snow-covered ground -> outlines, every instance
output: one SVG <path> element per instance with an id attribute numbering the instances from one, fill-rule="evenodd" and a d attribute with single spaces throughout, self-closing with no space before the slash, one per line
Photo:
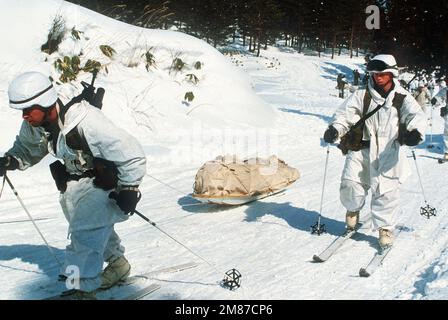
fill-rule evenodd
<path id="1" fill-rule="evenodd" d="M 221 54 L 204 42 L 187 35 L 170 31 L 146 30 L 124 24 L 79 7 L 58 0 L 26 1 L 0 0 L 0 27 L 8 32 L 2 35 L 3 46 L 0 55 L 0 155 L 9 149 L 20 125 L 20 112 L 8 109 L 7 86 L 11 78 L 23 71 L 40 70 L 59 78 L 52 64 L 58 57 L 83 52 L 82 60 L 95 58 L 108 66 L 108 73 L 101 71 L 96 83 L 106 89 L 103 112 L 116 123 L 137 137 L 144 147 L 148 160 L 148 175 L 141 186 L 143 197 L 137 208 L 165 231 L 206 259 L 214 268 L 199 259 L 136 216 L 117 227 L 135 274 L 191 261 L 199 262 L 199 267 L 174 274 L 159 275 L 154 279 L 163 287 L 148 298 L 155 299 L 447 299 L 448 256 L 447 249 L 446 165 L 439 165 L 435 159 L 442 154 L 442 121 L 435 109 L 432 129 L 434 149 L 428 149 L 430 128 L 427 133 L 427 142 L 416 148 L 417 162 L 428 203 L 437 209 L 437 216 L 428 220 L 418 214 L 424 202 L 413 158 L 408 159 L 415 173 L 402 187 L 402 212 L 399 218 L 399 236 L 383 267 L 369 278 L 360 278 L 357 271 L 371 258 L 377 247 L 377 234 L 367 226 L 325 264 L 311 263 L 312 256 L 320 251 L 344 230 L 344 209 L 339 201 L 339 181 L 344 159 L 339 149 L 331 146 L 322 214 L 328 233 L 318 236 L 309 233 L 319 214 L 326 150 L 321 138 L 330 118 L 342 99 L 337 98 L 335 79 L 340 72 L 350 75 L 353 68 L 362 69 L 363 59 L 305 56 L 280 47 L 271 47 L 258 58 L 248 54 Z M 240 157 L 275 154 L 300 171 L 302 177 L 285 192 L 238 208 L 199 204 L 190 196 L 196 172 L 202 163 L 224 153 L 237 153 Z M 0 202 L 0 299 L 37 299 L 46 296 L 38 287 L 53 282 L 58 273 L 58 267 L 9 187 L 5 186 Z M 62 261 L 67 240 L 67 224 L 58 203 L 58 194 L 47 167 L 54 159 L 49 156 L 26 172 L 12 172 L 8 175 L 56 254 Z M 84 32 L 78 42 L 67 36 L 58 52 L 49 57 L 40 50 L 55 14 L 64 16 L 67 26 Z M 241 288 L 232 293 L 218 285 L 226 270 L 237 268 L 243 275 Z M 140 57 L 148 48 L 152 48 L 157 67 L 147 71 Z M 186 69 L 176 73 L 169 70 L 172 61 L 178 54 L 188 65 Z M 113 58 L 105 57 L 97 47 L 102 44 L 111 45 L 117 52 Z M 64 95 L 70 96 L 76 92 L 74 85 L 62 85 L 57 88 Z M 194 73 L 200 80 L 196 85 L 186 80 L 186 74 Z M 186 91 L 192 91 L 196 98 L 188 103 L 183 99 Z M 192 66 L 197 60 L 204 63 L 199 71 Z M 362 213 L 362 221 L 368 218 L 368 203 Z M 78 79 L 88 81 L 91 75 L 81 73 Z M 141 62 L 136 67 L 129 67 L 129 60 Z"/>

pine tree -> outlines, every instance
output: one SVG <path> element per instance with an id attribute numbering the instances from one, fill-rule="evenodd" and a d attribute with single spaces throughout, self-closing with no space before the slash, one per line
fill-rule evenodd
<path id="1" fill-rule="evenodd" d="M 242 36 L 244 45 L 249 44 L 249 49 L 259 54 L 262 43 L 266 48 L 268 43 L 273 43 L 282 36 L 285 40 L 285 45 L 296 46 L 300 53 L 306 46 L 319 53 L 331 47 L 333 56 L 344 48 L 348 49 L 351 56 L 361 48 L 376 53 L 393 53 L 400 65 L 406 65 L 413 70 L 424 68 L 430 71 L 437 68 L 446 74 L 448 67 L 448 42 L 444 31 L 448 18 L 448 1 L 444 0 L 423 1 L 419 0 L 341 0 L 337 1 L 325 0 L 250 0 L 243 1 L 233 0 L 220 1 L 216 0 L 184 0 L 180 1 L 156 0 L 73 0 L 71 1 L 120 20 L 145 27 L 164 28 L 175 25 L 182 31 L 203 39 L 215 46 L 223 44 L 238 31 Z M 381 9 L 380 30 L 367 30 L 365 23 L 367 16 L 365 12 L 366 6 L 376 3 Z"/>
<path id="2" fill-rule="evenodd" d="M 412 70 L 425 69 L 430 72 L 439 67 L 446 73 L 448 62 L 448 43 L 443 31 L 448 19 L 448 2 L 441 0 L 436 0 L 429 2 L 424 2 L 416 0 L 404 0 L 400 2 L 391 1 L 387 3 L 383 13 L 385 17 L 385 27 L 376 32 L 376 43 L 375 50 L 380 51 L 389 52 L 395 55 L 399 64 L 407 66 Z"/>

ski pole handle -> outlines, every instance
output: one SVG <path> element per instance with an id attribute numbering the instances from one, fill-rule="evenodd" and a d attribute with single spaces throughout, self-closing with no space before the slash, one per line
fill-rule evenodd
<path id="1" fill-rule="evenodd" d="M 147 222 L 154 226 L 156 226 L 156 223 L 155 223 L 145 216 L 138 211 L 136 210 L 135 210 L 131 213 L 133 214 L 135 213 Z M 108 197 L 113 200 L 118 201 L 118 193 L 114 191 L 112 192 L 110 192 Z"/>

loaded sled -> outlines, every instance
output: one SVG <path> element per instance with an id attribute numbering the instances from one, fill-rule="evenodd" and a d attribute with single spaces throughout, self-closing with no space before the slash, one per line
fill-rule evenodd
<path id="1" fill-rule="evenodd" d="M 258 158 L 253 158 L 244 160 L 240 160 L 235 156 L 219 156 L 214 160 L 206 162 L 197 172 L 195 180 L 193 197 L 201 202 L 224 205 L 241 205 L 267 197 L 282 192 L 300 177 L 298 170 L 289 166 L 283 161 L 274 156 L 269 157 L 268 159 Z"/>

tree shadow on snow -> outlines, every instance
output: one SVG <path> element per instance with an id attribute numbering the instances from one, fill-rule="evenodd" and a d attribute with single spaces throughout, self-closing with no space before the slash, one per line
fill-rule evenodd
<path id="1" fill-rule="evenodd" d="M 292 227 L 309 233 L 312 225 L 315 225 L 318 219 L 318 212 L 314 211 L 310 211 L 292 206 L 289 202 L 284 203 L 262 202 L 257 202 L 251 204 L 245 211 L 247 216 L 245 221 L 250 222 L 256 221 L 265 215 L 271 215 L 284 220 Z M 339 235 L 345 230 L 345 222 L 325 217 L 321 217 L 321 223 L 325 225 L 328 234 L 335 235 Z"/>
<path id="2" fill-rule="evenodd" d="M 281 45 L 275 47 L 281 52 L 284 53 L 290 53 L 294 54 L 299 52 L 298 51 L 295 47 L 288 47 Z"/>
<path id="3" fill-rule="evenodd" d="M 345 75 L 345 80 L 347 81 L 348 80 L 351 84 L 353 81 L 353 70 L 350 68 L 344 65 L 330 62 L 324 62 L 331 67 L 322 67 L 322 70 L 326 72 L 329 75 L 324 75 L 323 77 L 331 80 L 336 81 L 338 74 L 342 74 L 341 73 Z M 363 67 L 364 69 L 364 64 L 357 64 L 357 67 L 358 71 L 362 71 Z M 360 80 L 365 76 L 361 72 L 360 76 Z"/>
<path id="4" fill-rule="evenodd" d="M 285 112 L 292 113 L 300 115 L 311 116 L 317 117 L 321 119 L 325 122 L 327 123 L 331 121 L 332 119 L 332 117 L 327 116 L 320 114 L 313 113 L 297 110 L 285 108 L 279 108 L 280 111 Z"/>

